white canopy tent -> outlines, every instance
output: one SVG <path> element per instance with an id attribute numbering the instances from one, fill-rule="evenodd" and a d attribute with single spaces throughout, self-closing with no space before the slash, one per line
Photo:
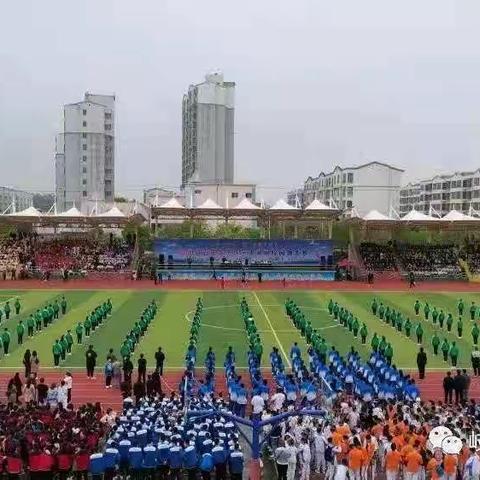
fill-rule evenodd
<path id="1" fill-rule="evenodd" d="M 315 211 L 334 210 L 329 206 L 321 202 L 317 199 L 315 199 L 304 209 L 307 211 Z"/>
<path id="2" fill-rule="evenodd" d="M 182 205 L 180 203 L 176 198 L 173 197 L 164 204 L 157 208 L 161 208 L 180 209 L 184 209 L 186 208 Z"/>
<path id="3" fill-rule="evenodd" d="M 222 208 L 216 202 L 209 198 L 208 199 L 203 202 L 203 203 L 196 207 L 198 209 L 210 209 L 215 210 L 213 209 L 221 210 Z"/>
<path id="4" fill-rule="evenodd" d="M 368 221 L 395 221 L 395 220 L 381 213 L 377 210 L 371 210 L 370 212 L 366 214 L 363 218 L 363 220 Z"/>
<path id="5" fill-rule="evenodd" d="M 58 214 L 55 216 L 62 217 L 67 217 L 74 218 L 79 217 L 77 218 L 84 217 L 86 216 L 75 207 L 73 207 L 68 210 L 64 212 Z"/>
<path id="6" fill-rule="evenodd" d="M 97 216 L 95 217 L 108 218 L 123 218 L 126 216 L 125 215 L 117 206 L 113 206 L 111 209 L 103 213 L 95 215 Z"/>
<path id="7" fill-rule="evenodd" d="M 235 210 L 261 210 L 261 207 L 258 206 L 251 202 L 248 198 L 245 198 L 240 201 L 238 205 L 233 208 Z"/>
<path id="8" fill-rule="evenodd" d="M 19 212 L 9 214 L 10 216 L 27 217 L 39 217 L 42 215 L 41 212 L 32 206 L 31 206 Z"/>
<path id="9" fill-rule="evenodd" d="M 479 222 L 480 220 L 479 218 L 476 218 L 472 216 L 464 214 L 454 209 L 455 210 L 451 210 L 448 214 L 441 218 L 442 221 L 449 221 L 453 222 L 458 221 L 470 221 Z"/>
<path id="10" fill-rule="evenodd" d="M 281 199 L 280 198 L 271 208 L 270 206 L 270 210 L 297 210 L 299 209 L 287 203 L 285 200 Z"/>
<path id="11" fill-rule="evenodd" d="M 439 220 L 440 219 L 424 214 L 413 209 L 403 217 L 399 220 L 409 222 L 434 222 Z"/>

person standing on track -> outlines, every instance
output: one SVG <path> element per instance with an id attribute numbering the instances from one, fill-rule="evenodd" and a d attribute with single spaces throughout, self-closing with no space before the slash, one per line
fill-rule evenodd
<path id="1" fill-rule="evenodd" d="M 425 368 L 427 364 L 427 356 L 425 352 L 423 347 L 420 347 L 420 350 L 417 355 L 417 363 L 419 375 L 420 380 L 425 378 Z"/>
<path id="2" fill-rule="evenodd" d="M 25 331 L 25 327 L 23 323 L 24 322 L 20 320 L 16 327 L 17 337 L 17 341 L 18 345 L 22 345 L 23 343 L 23 338 Z"/>
<path id="3" fill-rule="evenodd" d="M 52 348 L 53 357 L 54 361 L 54 366 L 57 367 L 59 366 L 60 359 L 62 350 L 62 348 L 60 344 L 58 339 L 56 339 L 54 344 Z"/>
<path id="4" fill-rule="evenodd" d="M 147 361 L 144 357 L 144 355 L 145 354 L 141 353 L 137 363 L 138 363 L 138 381 L 141 381 L 144 385 L 146 382 Z"/>
<path id="5" fill-rule="evenodd" d="M 9 320 L 10 316 L 11 308 L 9 302 L 7 301 L 5 305 L 4 310 L 7 322 Z"/>
<path id="6" fill-rule="evenodd" d="M 157 352 L 155 353 L 156 367 L 158 369 L 160 376 L 163 376 L 163 371 L 165 359 L 165 355 L 163 351 L 162 352 L 162 347 L 159 347 Z"/>
<path id="7" fill-rule="evenodd" d="M 95 379 L 94 374 L 94 372 L 96 364 L 97 353 L 93 350 L 93 345 L 90 345 L 85 355 L 86 357 L 86 363 L 87 377 L 90 379 Z"/>

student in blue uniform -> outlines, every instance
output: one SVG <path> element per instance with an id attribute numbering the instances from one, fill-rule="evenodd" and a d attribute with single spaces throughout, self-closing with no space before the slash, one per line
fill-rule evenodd
<path id="1" fill-rule="evenodd" d="M 230 475 L 232 480 L 242 480 L 243 471 L 244 467 L 244 458 L 243 454 L 240 449 L 238 442 L 234 447 L 233 451 L 230 453 L 229 464 Z"/>
<path id="2" fill-rule="evenodd" d="M 92 480 L 101 480 L 105 472 L 106 468 L 104 456 L 102 453 L 95 453 L 90 456 L 90 464 L 89 469 L 91 476 Z"/>
<path id="3" fill-rule="evenodd" d="M 170 469 L 171 479 L 174 480 L 181 480 L 183 475 L 183 464 L 184 454 L 183 449 L 180 441 L 176 441 L 174 445 L 170 447 L 169 452 L 169 457 L 168 461 Z"/>
<path id="4" fill-rule="evenodd" d="M 212 455 L 215 468 L 215 480 L 226 480 L 228 455 L 226 450 L 224 444 L 221 443 L 219 438 L 217 438 L 214 443 L 214 446 L 212 450 Z"/>
<path id="5" fill-rule="evenodd" d="M 190 442 L 190 444 L 185 448 L 184 453 L 184 467 L 187 472 L 188 480 L 195 480 L 197 477 L 197 470 L 199 459 L 197 451 L 194 442 Z"/>

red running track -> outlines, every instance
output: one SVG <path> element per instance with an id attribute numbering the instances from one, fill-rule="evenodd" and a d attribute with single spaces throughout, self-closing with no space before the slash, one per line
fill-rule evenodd
<path id="1" fill-rule="evenodd" d="M 225 282 L 225 290 L 281 290 L 308 289 L 317 290 L 368 291 L 372 292 L 381 291 L 406 291 L 437 292 L 441 291 L 474 292 L 480 292 L 480 283 L 457 281 L 432 281 L 420 282 L 412 290 L 404 280 L 385 280 L 372 284 L 364 282 L 303 281 L 287 281 L 285 287 L 281 281 L 248 282 L 244 284 L 239 281 L 233 280 Z M 35 279 L 23 280 L 10 280 L 0 281 L 0 289 L 20 290 L 39 289 L 82 289 L 89 290 L 108 289 L 169 290 L 222 290 L 222 284 L 220 280 L 171 280 L 156 285 L 150 280 L 142 280 L 136 281 L 125 279 L 91 279 L 86 278 L 65 281 L 59 280 L 44 281 Z"/>

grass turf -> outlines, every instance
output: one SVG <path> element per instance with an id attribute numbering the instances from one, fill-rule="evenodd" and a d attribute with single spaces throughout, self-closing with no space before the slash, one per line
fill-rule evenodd
<path id="1" fill-rule="evenodd" d="M 334 345 L 342 352 L 346 352 L 353 344 L 365 358 L 370 352 L 370 339 L 374 331 L 391 341 L 394 351 L 394 363 L 401 368 L 415 369 L 418 347 L 413 339 L 416 321 L 422 321 L 429 368 L 445 368 L 445 364 L 439 355 L 435 357 L 430 343 L 434 330 L 438 330 L 441 339 L 456 340 L 460 350 L 459 365 L 468 367 L 473 344 L 469 308 L 476 295 L 472 293 L 433 292 L 429 293 L 379 292 L 375 295 L 378 300 L 410 317 L 414 325 L 411 340 L 372 315 L 370 308 L 373 297 L 372 293 L 333 291 L 329 292 L 301 291 L 155 291 L 119 290 L 103 291 L 71 290 L 67 291 L 35 290 L 20 292 L 0 290 L 0 308 L 7 299 L 13 302 L 18 295 L 22 304 L 22 310 L 19 316 L 13 314 L 9 321 L 2 320 L 1 328 L 8 327 L 11 333 L 10 356 L 6 357 L 0 352 L 0 370 L 20 370 L 25 349 L 36 350 L 39 354 L 42 367 L 53 367 L 52 346 L 55 340 L 69 329 L 73 332 L 78 321 L 83 321 L 87 313 L 109 297 L 113 304 L 112 316 L 81 345 L 74 345 L 73 352 L 62 365 L 66 368 L 84 368 L 84 349 L 91 343 L 99 355 L 99 365 L 101 365 L 109 348 L 113 348 L 117 354 L 123 339 L 148 303 L 155 298 L 159 308 L 157 315 L 136 350 L 135 357 L 143 351 L 151 367 L 158 346 L 164 347 L 167 369 L 182 369 L 188 339 L 189 323 L 197 298 L 202 296 L 204 305 L 198 348 L 198 363 L 202 363 L 208 347 L 212 345 L 217 355 L 217 365 L 220 369 L 228 345 L 234 346 L 239 367 L 246 367 L 247 342 L 239 307 L 240 300 L 245 295 L 253 314 L 264 345 L 264 364 L 268 369 L 268 355 L 274 345 L 287 357 L 291 346 L 296 340 L 305 352 L 306 344 L 284 313 L 284 303 L 287 296 L 295 300 L 330 345 Z M 68 313 L 30 339 L 24 339 L 23 345 L 18 345 L 15 327 L 20 319 L 25 321 L 30 313 L 64 294 L 68 302 Z M 359 340 L 329 317 L 326 306 L 330 298 L 352 311 L 368 328 L 369 334 L 366 346 L 362 346 Z M 451 332 L 434 327 L 430 318 L 428 322 L 423 319 L 423 304 L 427 302 L 453 314 L 455 321 Z M 458 340 L 456 333 L 457 301 L 461 296 L 466 304 L 463 338 Z M 422 303 L 422 315 L 416 319 L 413 310 L 413 305 L 417 297 Z"/>

